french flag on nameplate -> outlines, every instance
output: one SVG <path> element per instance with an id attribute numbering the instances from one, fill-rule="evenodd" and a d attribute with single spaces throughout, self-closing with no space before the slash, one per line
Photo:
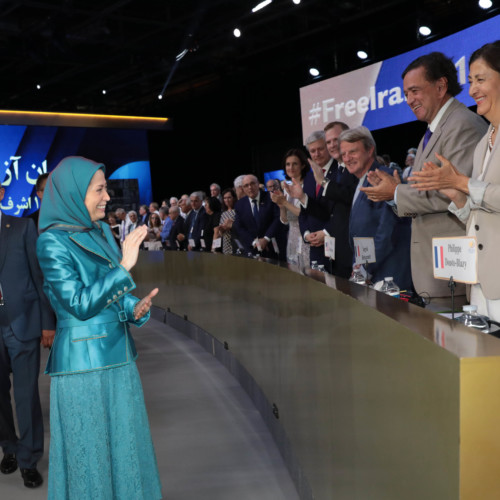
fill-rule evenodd
<path id="1" fill-rule="evenodd" d="M 445 268 L 444 267 L 444 247 L 441 245 L 434 245 L 434 265 L 435 269 Z"/>

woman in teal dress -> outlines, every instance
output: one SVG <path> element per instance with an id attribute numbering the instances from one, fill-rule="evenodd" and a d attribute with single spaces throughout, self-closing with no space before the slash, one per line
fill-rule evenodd
<path id="1" fill-rule="evenodd" d="M 121 253 L 108 225 L 99 220 L 104 219 L 108 197 L 103 165 L 80 157 L 69 157 L 62 160 L 50 176 L 46 185 L 39 223 L 40 236 L 37 243 L 37 254 L 45 278 L 44 289 L 57 316 L 57 331 L 45 371 L 51 375 L 50 413 L 49 500 L 115 500 L 161 499 L 161 488 L 141 384 L 135 362 L 137 356 L 134 343 L 129 331 L 129 323 L 140 326 L 148 320 L 151 301 L 159 289 L 154 290 L 141 300 L 130 295 L 136 286 L 129 271 L 137 262 L 139 247 L 147 232 L 146 225 L 135 229 L 125 239 Z"/>

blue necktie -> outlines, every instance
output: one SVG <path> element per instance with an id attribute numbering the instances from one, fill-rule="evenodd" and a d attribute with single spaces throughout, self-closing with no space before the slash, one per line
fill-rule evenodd
<path id="1" fill-rule="evenodd" d="M 424 150 L 429 140 L 432 135 L 432 130 L 431 132 L 430 128 L 427 128 L 424 137 L 423 142 L 423 146 L 422 150 Z"/>
<path id="2" fill-rule="evenodd" d="M 256 222 L 258 223 L 258 215 L 259 213 L 257 203 L 257 199 L 252 199 L 252 210 L 253 216 Z"/>

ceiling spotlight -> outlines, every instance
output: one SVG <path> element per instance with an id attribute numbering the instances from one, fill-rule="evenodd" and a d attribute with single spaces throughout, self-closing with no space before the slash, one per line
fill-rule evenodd
<path id="1" fill-rule="evenodd" d="M 102 91 L 103 96 L 104 94 L 105 96 L 107 92 L 104 88 Z"/>
<path id="2" fill-rule="evenodd" d="M 424 25 L 419 27 L 419 33 L 423 36 L 428 36 L 432 33 L 431 29 L 427 26 Z"/>
<path id="3" fill-rule="evenodd" d="M 160 94 L 158 96 L 158 100 L 162 100 L 163 96 L 164 95 Z"/>
<path id="4" fill-rule="evenodd" d="M 301 0 L 293 0 L 293 2 L 295 5 L 299 5 L 301 2 Z"/>
<path id="5" fill-rule="evenodd" d="M 488 9 L 492 7 L 492 1 L 490 0 L 479 0 L 478 5 L 483 9 Z"/>
<path id="6" fill-rule="evenodd" d="M 41 85 L 39 84 L 36 85 L 37 90 L 40 90 L 41 89 Z"/>
<path id="7" fill-rule="evenodd" d="M 187 53 L 188 51 L 189 50 L 185 49 L 183 51 L 179 53 L 176 57 L 176 61 L 180 61 Z"/>
<path id="8" fill-rule="evenodd" d="M 363 50 L 359 50 L 357 53 L 357 57 L 360 59 L 364 60 L 368 58 L 368 56 L 367 52 Z"/>
<path id="9" fill-rule="evenodd" d="M 271 3 L 272 3 L 272 0 L 265 0 L 261 2 L 253 8 L 252 7 L 252 12 L 254 13 L 262 9 Z"/>
<path id="10" fill-rule="evenodd" d="M 239 38 L 241 35 L 241 31 L 237 28 L 235 28 L 233 32 L 233 35 L 237 38 Z"/>
<path id="11" fill-rule="evenodd" d="M 313 67 L 309 69 L 309 72 L 311 76 L 315 77 L 319 76 L 320 73 L 318 69 Z"/>

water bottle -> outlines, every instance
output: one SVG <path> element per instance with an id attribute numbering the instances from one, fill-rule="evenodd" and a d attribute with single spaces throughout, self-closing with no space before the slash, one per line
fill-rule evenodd
<path id="1" fill-rule="evenodd" d="M 393 280 L 393 277 L 385 277 L 381 288 L 380 291 L 395 298 L 399 298 L 400 296 L 400 289 L 397 285 Z"/>
<path id="2" fill-rule="evenodd" d="M 480 330 L 484 332 L 484 333 L 488 333 L 489 329 L 488 318 L 477 313 L 477 305 L 463 305 L 463 314 L 455 319 L 457 321 L 467 326 L 475 328 Z"/>
<path id="3" fill-rule="evenodd" d="M 362 272 L 358 269 L 357 269 L 353 272 L 352 276 L 349 279 L 349 281 L 362 285 L 366 285 L 366 279 Z"/>

